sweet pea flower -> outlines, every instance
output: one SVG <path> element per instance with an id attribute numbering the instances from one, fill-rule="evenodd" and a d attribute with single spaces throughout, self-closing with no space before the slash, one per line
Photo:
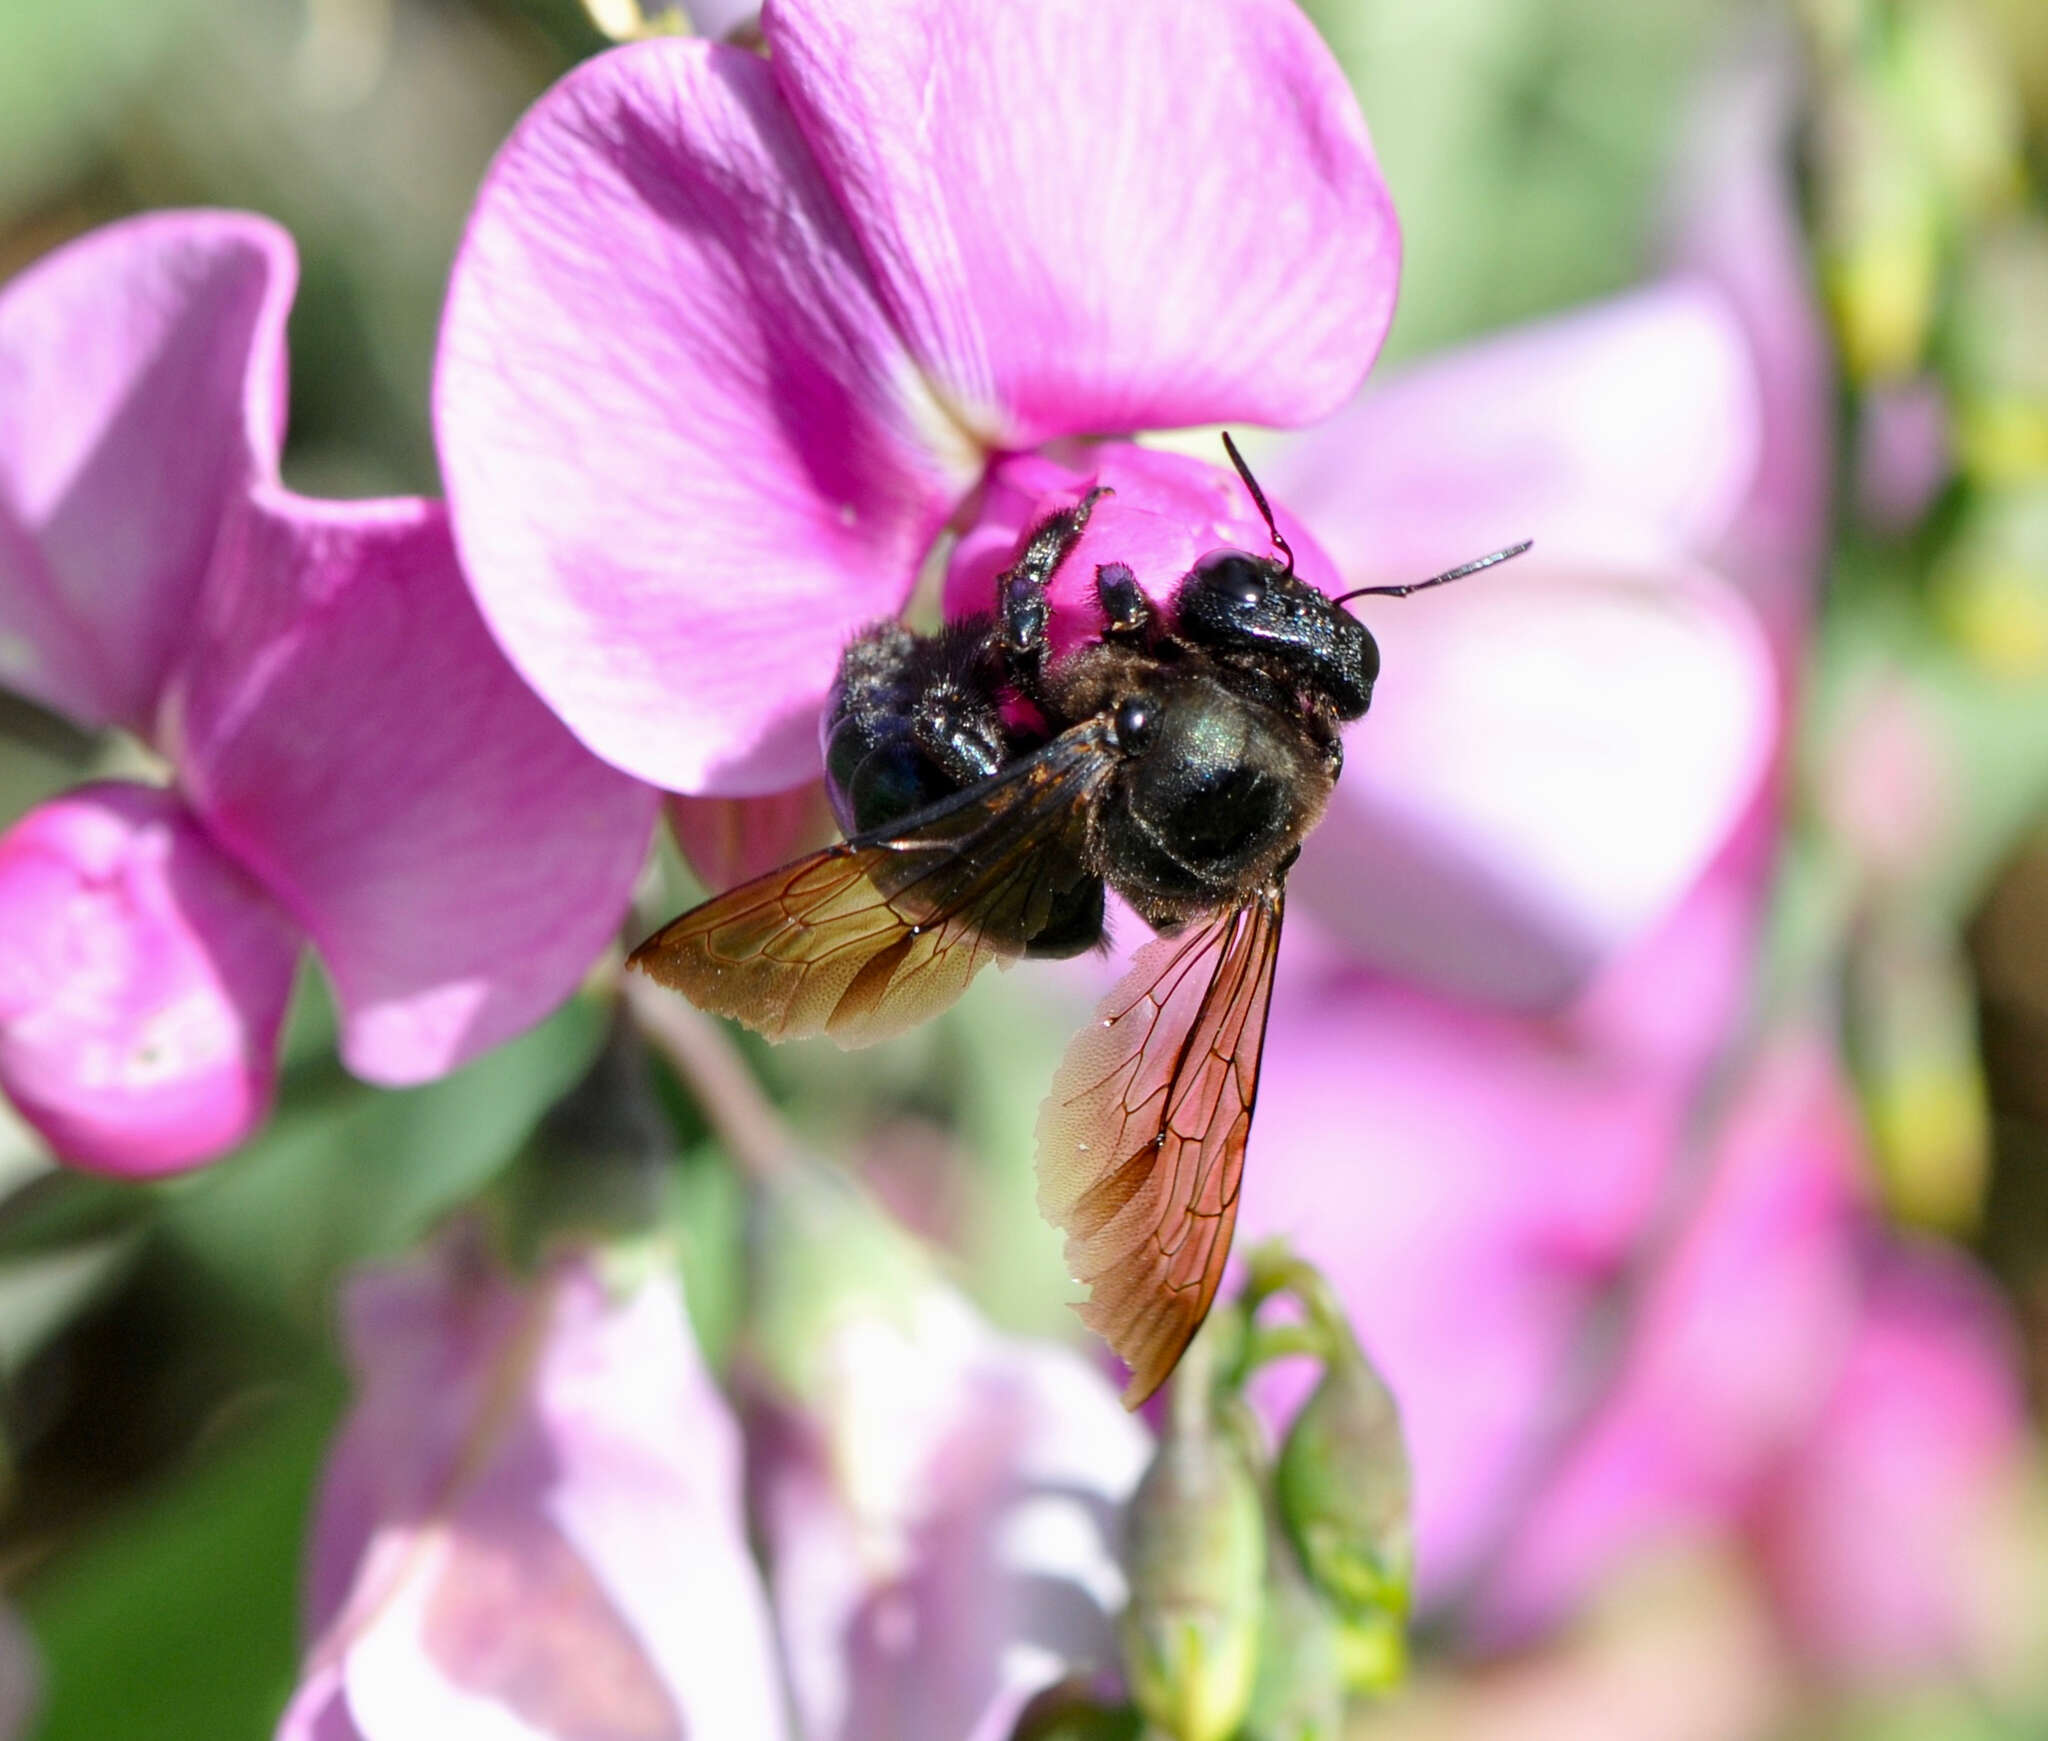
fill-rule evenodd
<path id="1" fill-rule="evenodd" d="M 1358 112 L 1314 33 L 1285 0 L 1010 7 L 993 0 L 792 0 L 763 9 L 767 59 L 704 43 L 645 43 L 586 64 L 540 102 L 502 153 L 481 194 L 452 283 L 437 383 L 438 428 L 457 536 L 482 609 L 516 664 L 591 748 L 638 776 L 699 796 L 765 793 L 817 774 L 816 716 L 842 646 L 869 621 L 898 611 L 947 530 L 947 612 L 988 608 L 989 582 L 1031 523 L 1100 484 L 1113 488 L 1053 587 L 1054 646 L 1094 631 L 1093 567 L 1120 560 L 1157 597 L 1216 546 L 1268 547 L 1244 486 L 1211 462 L 1131 446 L 1129 433 L 1224 422 L 1304 425 L 1345 405 L 1384 336 L 1398 261 L 1393 221 Z M 1567 334 L 1538 356 L 1474 359 L 1460 384 L 1369 397 L 1299 456 L 1269 446 L 1280 524 L 1312 582 L 1408 581 L 1527 535 L 1540 553 L 1467 596 L 1387 609 L 1387 695 L 1339 808 L 1377 890 L 1353 940 L 1400 970 L 1524 1003 L 1558 999 L 1677 898 L 1754 784 L 1771 712 L 1753 621 L 1698 556 L 1754 469 L 1754 386 L 1732 324 L 1707 295 L 1676 292 L 1601 327 L 1612 365 L 1585 376 Z"/>
<path id="2" fill-rule="evenodd" d="M 495 1270 L 472 1238 L 460 1232 L 423 1259 L 358 1280 L 349 1294 L 345 1323 L 359 1399 L 330 1460 L 317 1515 L 309 1595 L 314 1642 L 278 1741 L 395 1741 L 424 1734 L 581 1741 L 775 1740 L 786 1733 L 766 1601 L 745 1539 L 738 1428 L 699 1356 L 672 1267 L 609 1276 L 591 1255 L 565 1257 L 523 1288 Z"/>
<path id="3" fill-rule="evenodd" d="M 587 755 L 503 662 L 461 582 L 443 510 L 428 500 L 317 502 L 291 493 L 277 476 L 285 407 L 284 328 L 297 268 L 289 240 L 267 220 L 228 212 L 159 213 L 106 227 L 50 255 L 0 292 L 0 681 L 89 730 L 115 726 L 147 742 L 168 766 L 168 784 L 92 784 L 43 805 L 0 839 L 0 1084 L 64 1159 L 131 1177 L 183 1169 L 234 1145 L 268 1109 L 279 1030 L 297 957 L 310 939 L 337 989 L 343 1061 L 367 1080 L 397 1085 L 435 1077 L 529 1025 L 565 996 L 618 923 L 651 826 L 654 797 Z"/>
<path id="4" fill-rule="evenodd" d="M 1840 1067 L 1818 1035 L 1790 1034 L 1765 1050 L 1714 1124 L 1697 1097 L 1740 992 L 1745 907 L 1725 877 L 1711 877 L 1666 927 L 1566 1015 L 1541 1024 L 1450 1003 L 1336 963 L 1320 981 L 1275 998 L 1256 1163 L 1247 1169 L 1240 1238 L 1282 1233 L 1328 1273 L 1401 1403 L 1414 1466 L 1420 1598 L 1493 1640 L 1524 1637 L 1575 1615 L 1604 1582 L 1657 1549 L 1704 1535 L 1754 1540 L 1795 1639 L 1822 1665 L 1855 1672 L 1892 1653 L 1901 1665 L 1954 1660 L 1976 1600 L 1949 1522 L 1983 1514 L 1992 1477 L 2019 1455 L 2021 1413 L 2009 1332 L 1978 1282 L 1923 1288 L 1876 1222 L 1855 1106 Z"/>
<path id="5" fill-rule="evenodd" d="M 635 44 L 585 63 L 541 99 L 500 154 L 483 187 L 453 274 L 437 375 L 437 428 L 457 537 L 483 613 L 521 671 L 591 748 L 644 780 L 699 795 L 770 793 L 818 772 L 818 712 L 844 643 L 878 617 L 901 611 L 942 529 L 966 527 L 1004 460 L 1078 438 L 1225 421 L 1305 423 L 1343 403 L 1376 355 L 1392 311 L 1399 241 L 1362 118 L 1336 64 L 1291 0 L 1135 0 L 1109 7 L 1078 0 L 771 0 L 761 18 L 768 54 L 684 39 Z M 1220 473 L 1235 543 L 1265 537 L 1240 487 Z M 1132 477 L 1127 508 L 1166 507 Z"/>

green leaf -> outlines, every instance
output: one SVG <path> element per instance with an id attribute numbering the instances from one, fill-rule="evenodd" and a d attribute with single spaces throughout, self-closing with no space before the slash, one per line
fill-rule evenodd
<path id="1" fill-rule="evenodd" d="M 305 1393 L 264 1428 L 135 1506 L 79 1550 L 28 1583 L 19 1600 L 45 1661 L 44 1706 L 37 1741 L 91 1741 L 148 1736 L 153 1741 L 252 1741 L 269 1735 L 295 1678 L 299 1656 L 301 1562 L 314 1479 L 339 1412 L 338 1392 Z"/>
<path id="2" fill-rule="evenodd" d="M 441 1216 L 476 1193 L 515 1155 L 546 1109 L 584 1074 L 604 1033 L 605 1011 L 579 998 L 539 1027 L 437 1083 L 398 1092 L 357 1083 L 332 1066 L 297 1072 L 273 1123 L 242 1151 L 166 1194 L 165 1230 L 239 1291 L 305 1324 L 325 1325 L 332 1287 L 345 1270 L 366 1261 L 390 1257 L 408 1248 Z"/>

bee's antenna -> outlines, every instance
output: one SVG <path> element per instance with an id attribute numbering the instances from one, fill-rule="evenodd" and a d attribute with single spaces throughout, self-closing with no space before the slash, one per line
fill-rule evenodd
<path id="1" fill-rule="evenodd" d="M 1512 546 L 1494 552 L 1417 583 L 1359 588 L 1333 599 L 1332 604 L 1342 604 L 1351 599 L 1363 596 L 1405 597 L 1414 593 L 1464 578 L 1522 555 L 1532 548 L 1534 540 L 1524 540 Z"/>
<path id="2" fill-rule="evenodd" d="M 1285 573 L 1291 576 L 1294 572 L 1295 560 L 1291 547 L 1277 526 L 1273 512 L 1267 499 L 1229 433 L 1222 432 L 1223 445 L 1234 467 L 1248 489 L 1267 527 L 1272 542 L 1285 558 Z"/>

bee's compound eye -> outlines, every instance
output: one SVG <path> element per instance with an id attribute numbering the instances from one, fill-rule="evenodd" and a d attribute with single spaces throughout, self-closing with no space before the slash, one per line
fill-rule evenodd
<path id="1" fill-rule="evenodd" d="M 1247 612 L 1256 611 L 1265 604 L 1268 588 L 1268 567 L 1258 559 L 1242 551 L 1221 550 L 1204 557 L 1197 563 L 1195 573 L 1202 588 L 1218 601 Z"/>
<path id="2" fill-rule="evenodd" d="M 1155 736 L 1157 714 L 1149 697 L 1137 696 L 1125 699 L 1118 708 L 1112 725 L 1116 746 L 1127 754 L 1142 753 Z"/>

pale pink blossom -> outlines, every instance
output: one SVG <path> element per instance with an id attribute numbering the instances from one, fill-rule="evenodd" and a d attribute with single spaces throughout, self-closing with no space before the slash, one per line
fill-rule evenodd
<path id="1" fill-rule="evenodd" d="M 1359 605 L 1383 652 L 1372 712 L 1352 734 L 1343 779 L 1292 880 L 1303 905 L 1365 961 L 1446 990 L 1524 1005 L 1557 1004 L 1664 916 L 1727 839 L 1756 795 L 1776 746 L 1778 714 L 1767 647 L 1750 606 L 1712 562 L 1735 528 L 1756 478 L 1761 435 L 1756 368 L 1733 305 L 1705 281 L 1687 277 L 1496 336 L 1379 381 L 1317 430 L 1260 444 L 1253 459 L 1314 531 L 1348 587 L 1418 578 L 1520 536 L 1536 548 L 1506 569 L 1415 598 Z"/>
<path id="2" fill-rule="evenodd" d="M 1074 1351 L 999 1334 L 938 1280 L 891 1271 L 889 1300 L 834 1292 L 801 1361 L 812 1381 L 801 1399 L 756 1382 L 746 1438 L 700 1360 L 672 1271 L 648 1251 L 564 1257 L 523 1283 L 502 1271 L 468 1228 L 406 1265 L 360 1278 L 349 1291 L 345 1327 L 358 1398 L 330 1459 L 312 1543 L 309 1656 L 279 1741 L 377 1741 L 438 1732 L 583 1741 L 691 1736 L 706 1741 L 1001 1741 L 1033 1692 L 1073 1673 L 1114 1669 L 1121 1509 L 1149 1456 L 1149 1433 L 1123 1410 L 1106 1376 Z M 765 1569 L 749 1549 L 748 1506 Z"/>
<path id="3" fill-rule="evenodd" d="M 468 1236 L 458 1234 L 426 1257 L 355 1283 L 345 1325 L 359 1396 L 329 1463 L 316 1524 L 310 1591 L 312 1642 L 301 1684 L 278 1730 L 280 1741 L 406 1741 L 425 1734 L 556 1741 L 773 1741 L 787 1733 L 765 1597 L 746 1543 L 738 1427 L 701 1361 L 672 1269 L 582 1256 L 561 1259 L 522 1287 L 497 1270 Z"/>
<path id="4" fill-rule="evenodd" d="M 0 1082 L 67 1160 L 119 1173 L 157 1173 L 208 1159 L 248 1132 L 268 1107 L 279 1023 L 301 943 L 310 939 L 332 977 L 340 1005 L 342 1058 L 365 1078 L 395 1085 L 437 1076 L 536 1021 L 571 990 L 618 922 L 650 828 L 653 797 L 585 754 L 503 662 L 461 582 L 442 508 L 420 499 L 320 503 L 291 493 L 277 475 L 285 407 L 284 325 L 297 268 L 288 239 L 267 221 L 237 213 L 162 213 L 110 226 L 52 254 L 0 292 L 0 680 L 88 729 L 115 725 L 148 742 L 169 767 L 169 786 L 90 786 L 34 813 L 0 842 Z"/>

